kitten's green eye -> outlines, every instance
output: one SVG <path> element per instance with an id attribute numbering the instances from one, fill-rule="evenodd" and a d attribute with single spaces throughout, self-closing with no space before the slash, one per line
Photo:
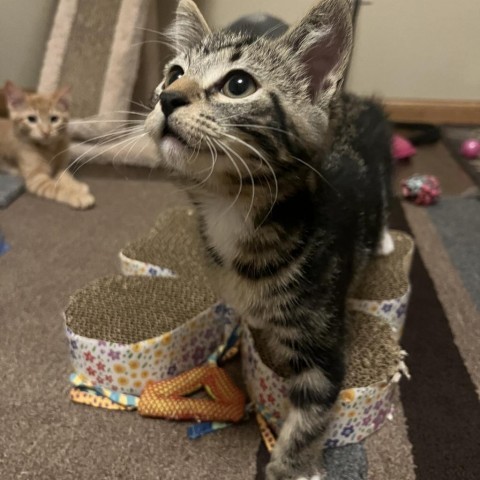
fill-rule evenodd
<path id="1" fill-rule="evenodd" d="M 228 97 L 233 98 L 243 98 L 253 94 L 257 91 L 257 85 L 255 81 L 251 75 L 246 72 L 238 70 L 230 73 L 227 77 L 226 81 L 222 89 L 222 93 Z"/>
<path id="2" fill-rule="evenodd" d="M 179 66 L 173 66 L 168 74 L 165 83 L 165 87 L 167 87 L 179 79 L 184 75 L 184 70 Z"/>
<path id="3" fill-rule="evenodd" d="M 53 116 L 50 116 L 50 122 L 52 123 L 56 123 L 60 120 L 59 116 L 55 115 L 51 115 Z"/>
<path id="4" fill-rule="evenodd" d="M 37 122 L 37 117 L 34 115 L 29 115 L 27 118 L 28 122 L 33 124 Z"/>

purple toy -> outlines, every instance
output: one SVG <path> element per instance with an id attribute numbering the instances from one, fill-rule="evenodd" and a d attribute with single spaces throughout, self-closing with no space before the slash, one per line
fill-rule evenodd
<path id="1" fill-rule="evenodd" d="M 464 141 L 461 147 L 461 154 L 465 157 L 469 159 L 475 159 L 479 157 L 480 155 L 480 141 L 475 139 L 469 139 Z"/>

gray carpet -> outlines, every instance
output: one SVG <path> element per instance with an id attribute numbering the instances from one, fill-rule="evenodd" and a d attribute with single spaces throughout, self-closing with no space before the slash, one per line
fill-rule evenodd
<path id="1" fill-rule="evenodd" d="M 362 444 L 356 444 L 338 448 L 326 450 L 324 458 L 326 467 L 329 473 L 328 480 L 366 480 L 368 476 L 368 466 L 364 448 Z"/>
<path id="2" fill-rule="evenodd" d="M 452 156 L 462 168 L 470 177 L 477 187 L 480 187 L 480 158 L 474 159 L 467 159 L 460 154 L 462 143 L 468 139 L 480 139 L 480 127 L 478 126 L 444 126 L 442 129 L 442 136 L 445 144 L 449 150 Z"/>
<path id="3" fill-rule="evenodd" d="M 448 252 L 452 262 L 460 274 L 465 286 L 480 312 L 480 199 L 473 198 L 446 197 L 438 204 L 427 210 L 434 223 Z"/>

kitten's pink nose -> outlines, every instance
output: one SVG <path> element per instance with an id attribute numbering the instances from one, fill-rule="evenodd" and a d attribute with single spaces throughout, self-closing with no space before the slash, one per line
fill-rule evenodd
<path id="1" fill-rule="evenodd" d="M 50 135 L 50 131 L 48 130 L 42 130 L 42 134 L 44 138 L 48 138 Z"/>

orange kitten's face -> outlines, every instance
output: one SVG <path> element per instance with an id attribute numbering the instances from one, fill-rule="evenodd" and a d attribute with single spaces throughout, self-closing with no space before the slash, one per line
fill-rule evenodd
<path id="1" fill-rule="evenodd" d="M 66 135 L 66 129 L 69 117 L 69 103 L 68 92 L 66 89 L 60 90 L 51 95 L 37 94 L 27 94 L 10 82 L 7 82 L 5 89 L 10 116 L 15 128 L 16 132 L 24 138 L 38 144 L 47 145 L 54 143 L 60 138 Z"/>

